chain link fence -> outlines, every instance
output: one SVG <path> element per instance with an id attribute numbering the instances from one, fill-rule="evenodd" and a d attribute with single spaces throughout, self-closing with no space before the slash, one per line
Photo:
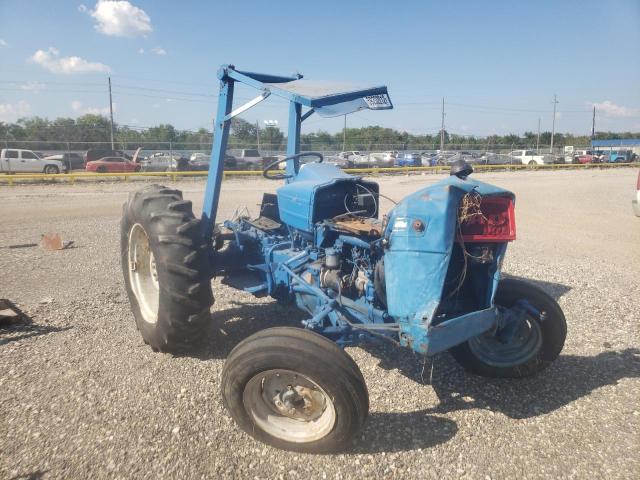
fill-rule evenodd
<path id="1" fill-rule="evenodd" d="M 343 151 L 356 151 L 364 154 L 390 152 L 440 152 L 440 144 L 414 144 L 400 143 L 364 144 L 347 142 L 343 145 L 339 146 L 317 143 L 301 143 L 301 151 L 317 151 L 324 154 L 333 155 Z M 111 142 L 75 142 L 40 140 L 23 140 L 5 139 L 0 141 L 1 148 L 18 149 L 27 149 L 47 155 L 66 153 L 74 153 L 83 154 L 90 149 L 112 150 Z M 195 143 L 154 141 L 150 142 L 126 142 L 118 141 L 113 143 L 113 150 L 132 154 L 138 148 L 142 148 L 141 155 L 146 156 L 157 152 L 171 153 L 188 156 L 194 153 L 200 153 L 211 154 L 211 142 L 199 142 Z M 564 147 L 554 147 L 552 153 L 549 145 L 536 145 L 516 143 L 508 144 L 488 144 L 481 145 L 477 143 L 463 144 L 446 144 L 444 150 L 449 151 L 477 153 L 507 153 L 511 151 L 521 149 L 532 150 L 539 154 L 545 154 L 564 155 Z M 285 153 L 286 146 L 281 143 L 277 144 L 242 142 L 229 141 L 228 146 L 228 153 L 232 155 L 246 149 L 259 150 L 260 155 L 267 156 L 281 155 Z M 573 149 L 589 149 L 590 145 L 575 145 Z"/>

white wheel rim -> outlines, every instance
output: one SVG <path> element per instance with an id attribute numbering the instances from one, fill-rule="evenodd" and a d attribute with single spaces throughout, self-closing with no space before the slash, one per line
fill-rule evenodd
<path id="1" fill-rule="evenodd" d="M 132 290 L 137 300 L 142 317 L 146 323 L 154 324 L 157 323 L 159 303 L 159 285 L 155 259 L 149 243 L 149 239 L 143 227 L 139 224 L 135 224 L 132 228 L 129 235 L 128 261 L 129 265 L 129 277 Z"/>
<path id="2" fill-rule="evenodd" d="M 306 443 L 319 440 L 324 437 L 332 431 L 336 421 L 336 414 L 333 402 L 327 393 L 316 383 L 304 375 L 290 370 L 275 369 L 262 372 L 252 377 L 245 387 L 243 394 L 243 402 L 245 409 L 255 425 L 273 437 L 290 442 L 299 443 Z"/>

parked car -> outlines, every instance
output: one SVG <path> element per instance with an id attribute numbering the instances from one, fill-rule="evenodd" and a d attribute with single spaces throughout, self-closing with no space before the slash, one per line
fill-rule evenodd
<path id="1" fill-rule="evenodd" d="M 188 159 L 179 155 L 173 155 L 163 152 L 159 152 L 151 155 L 140 161 L 140 170 L 147 172 L 161 172 L 184 171 L 189 170 L 189 163 Z"/>
<path id="2" fill-rule="evenodd" d="M 600 163 L 604 157 L 604 156 L 595 155 L 592 151 L 588 151 L 588 153 L 581 154 L 576 157 L 574 157 L 575 159 L 575 163 L 583 164 L 596 163 Z"/>
<path id="3" fill-rule="evenodd" d="M 636 216 L 640 217 L 640 170 L 639 172 L 636 187 L 636 198 L 632 201 L 632 205 L 634 212 Z"/>
<path id="4" fill-rule="evenodd" d="M 437 165 L 437 152 L 434 150 L 430 150 L 428 151 L 424 151 L 420 153 L 422 160 L 422 164 L 425 166 L 433 166 Z"/>
<path id="5" fill-rule="evenodd" d="M 398 155 L 395 160 L 395 167 L 417 167 L 422 166 L 422 159 L 420 153 L 414 152 L 405 152 Z"/>
<path id="6" fill-rule="evenodd" d="M 205 171 L 209 170 L 210 162 L 210 156 L 205 154 L 193 154 L 190 159 L 188 163 L 188 169 L 194 171 Z M 236 168 L 236 158 L 230 154 L 226 154 L 224 158 L 224 169 L 228 170 Z"/>
<path id="7" fill-rule="evenodd" d="M 98 160 L 87 162 L 86 166 L 86 170 L 90 172 L 105 173 L 115 173 L 136 172 L 140 170 L 141 166 L 137 163 L 123 157 L 105 157 Z"/>
<path id="8" fill-rule="evenodd" d="M 324 163 L 330 163 L 336 165 L 337 167 L 345 169 L 346 168 L 350 168 L 352 167 L 352 163 L 347 159 L 338 155 L 327 155 L 324 159 Z"/>
<path id="9" fill-rule="evenodd" d="M 608 153 L 608 162 L 613 163 L 629 163 L 635 161 L 637 155 L 630 150 L 615 150 Z"/>
<path id="10" fill-rule="evenodd" d="M 385 151 L 387 152 L 383 152 L 382 159 L 381 161 L 384 167 L 393 167 L 395 164 L 395 160 L 398 155 L 398 151 Z"/>
<path id="11" fill-rule="evenodd" d="M 368 168 L 376 166 L 375 163 L 375 158 L 368 154 L 361 154 L 357 155 L 351 156 L 347 159 L 353 168 Z"/>
<path id="12" fill-rule="evenodd" d="M 128 160 L 133 158 L 125 152 L 121 150 L 114 150 L 107 148 L 92 148 L 86 151 L 84 155 L 84 160 L 85 166 L 87 162 L 99 160 L 106 157 L 122 157 Z"/>
<path id="13" fill-rule="evenodd" d="M 84 159 L 80 154 L 76 153 L 64 153 L 62 154 L 57 154 L 44 157 L 44 160 L 57 160 L 62 162 L 66 167 L 68 171 L 78 169 L 84 169 Z"/>
<path id="14" fill-rule="evenodd" d="M 436 155 L 430 162 L 436 165 L 447 165 L 451 163 L 451 159 L 455 157 L 455 158 L 459 158 L 459 153 L 454 151 L 439 151 Z"/>
<path id="15" fill-rule="evenodd" d="M 350 160 L 355 157 L 361 156 L 361 152 L 357 151 L 347 151 L 343 152 L 339 152 L 338 157 L 340 157 L 346 160 Z"/>
<path id="16" fill-rule="evenodd" d="M 233 157 L 235 158 L 236 168 L 240 169 L 253 170 L 258 170 L 262 169 L 265 165 L 265 160 L 257 149 L 242 149 L 234 152 Z"/>
<path id="17" fill-rule="evenodd" d="M 488 152 L 479 157 L 479 158 L 475 163 L 482 165 L 522 165 L 522 159 L 503 154 L 497 154 Z"/>
<path id="18" fill-rule="evenodd" d="M 556 163 L 555 157 L 552 155 L 542 155 L 536 154 L 534 150 L 513 150 L 508 155 L 516 158 L 520 160 L 523 165 L 546 165 Z"/>
<path id="19" fill-rule="evenodd" d="M 593 156 L 593 152 L 590 150 L 586 150 L 576 149 L 578 150 L 573 150 L 572 157 L 572 163 L 582 163 L 579 161 L 579 157 L 588 155 Z"/>
<path id="20" fill-rule="evenodd" d="M 0 172 L 5 173 L 39 173 L 56 174 L 66 172 L 67 168 L 62 161 L 54 159 L 44 159 L 35 152 L 23 149 L 2 149 L 0 152 Z"/>
<path id="21" fill-rule="evenodd" d="M 189 159 L 190 162 L 204 160 L 208 160 L 210 159 L 210 155 L 202 152 L 195 152 L 193 153 L 192 153 Z"/>
<path id="22" fill-rule="evenodd" d="M 372 152 L 366 155 L 367 159 L 367 163 L 369 167 L 380 167 L 384 168 L 389 167 L 393 167 L 398 153 L 397 151 L 387 151 L 383 152 Z"/>

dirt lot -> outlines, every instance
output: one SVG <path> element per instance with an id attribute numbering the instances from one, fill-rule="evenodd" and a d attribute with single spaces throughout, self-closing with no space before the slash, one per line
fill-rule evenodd
<path id="1" fill-rule="evenodd" d="M 219 377 L 226 355 L 242 338 L 266 326 L 294 324 L 302 317 L 270 302 L 214 284 L 215 302 L 207 348 L 179 358 L 150 351 L 136 331 L 122 284 L 119 260 L 119 222 L 121 206 L 129 191 L 140 187 L 140 183 L 0 187 L 0 247 L 37 241 L 43 232 L 54 231 L 75 242 L 76 249 L 47 253 L 38 248 L 0 249 L 0 296 L 15 300 L 33 319 L 33 326 L 0 329 L 0 478 L 474 478 L 640 478 L 640 364 L 640 219 L 633 216 L 630 205 L 638 170 L 622 169 L 607 171 L 525 172 L 481 174 L 480 179 L 512 189 L 517 195 L 518 240 L 510 246 L 504 272 L 531 279 L 558 298 L 568 319 L 568 339 L 561 358 L 541 375 L 523 380 L 487 380 L 465 373 L 447 353 L 436 357 L 430 385 L 428 363 L 423 382 L 422 361 L 405 350 L 377 347 L 347 349 L 363 371 L 370 392 L 371 412 L 367 426 L 348 453 L 332 456 L 310 456 L 279 451 L 253 441 L 234 427 L 219 398 Z M 278 183 L 254 179 L 226 181 L 224 185 L 220 219 L 230 215 L 243 204 L 255 213 L 262 191 L 272 191 Z M 397 199 L 440 177 L 438 175 L 381 178 L 382 192 Z M 185 180 L 177 184 L 200 210 L 204 182 Z"/>

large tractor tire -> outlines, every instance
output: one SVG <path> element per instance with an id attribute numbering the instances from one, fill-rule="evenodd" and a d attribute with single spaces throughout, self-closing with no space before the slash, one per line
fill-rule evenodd
<path id="1" fill-rule="evenodd" d="M 201 234 L 200 221 L 193 216 L 191 201 L 182 200 L 182 192 L 157 185 L 152 185 L 131 194 L 124 205 L 121 226 L 121 259 L 125 285 L 137 326 L 145 342 L 155 351 L 172 352 L 176 353 L 187 350 L 206 336 L 206 331 L 210 321 L 210 308 L 213 302 L 209 271 L 207 247 Z"/>
<path id="2" fill-rule="evenodd" d="M 499 307 L 511 308 L 523 299 L 541 313 L 539 317 L 528 315 L 508 342 L 500 342 L 493 330 L 481 335 L 450 349 L 451 354 L 466 370 L 482 376 L 498 378 L 519 378 L 533 375 L 549 366 L 559 355 L 566 339 L 567 329 L 565 317 L 558 303 L 544 291 L 535 286 L 517 279 L 503 279 L 499 283 L 495 298 L 495 304 Z"/>
<path id="3" fill-rule="evenodd" d="M 353 437 L 363 426 L 368 415 L 369 402 L 366 384 L 358 367 L 351 357 L 331 341 L 314 332 L 298 328 L 278 327 L 263 330 L 249 337 L 235 347 L 227 359 L 222 374 L 222 393 L 224 404 L 238 425 L 255 439 L 281 449 L 310 453 L 324 453 L 341 451 L 348 447 Z"/>

